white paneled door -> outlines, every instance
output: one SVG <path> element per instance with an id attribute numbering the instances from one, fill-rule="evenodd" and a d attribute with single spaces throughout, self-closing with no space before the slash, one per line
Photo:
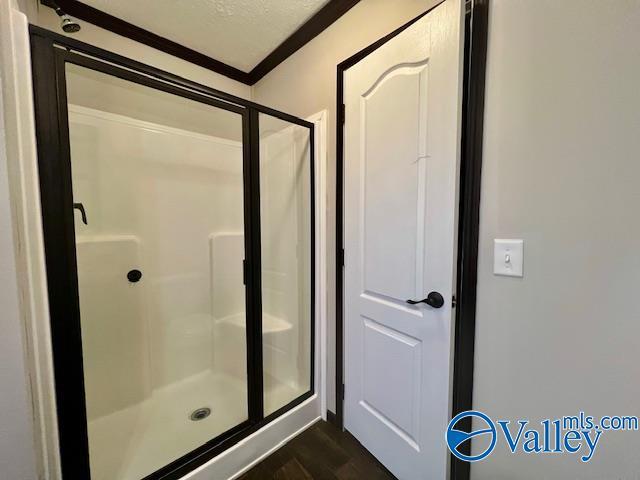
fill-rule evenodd
<path id="1" fill-rule="evenodd" d="M 345 427 L 400 480 L 419 479 L 439 480 L 448 478 L 448 458 L 444 436 L 450 413 L 453 317 L 452 300 L 454 293 L 456 259 L 457 191 L 459 172 L 464 10 L 461 0 L 447 0 L 345 72 L 345 314 Z"/>

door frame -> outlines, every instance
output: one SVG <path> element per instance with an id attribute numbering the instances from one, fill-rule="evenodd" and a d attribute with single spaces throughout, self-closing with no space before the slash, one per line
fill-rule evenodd
<path id="1" fill-rule="evenodd" d="M 84 381 L 76 251 L 72 202 L 71 167 L 65 69 L 65 64 L 70 63 L 171 94 L 236 113 L 241 116 L 243 131 L 244 230 L 246 271 L 247 359 L 248 419 L 147 476 L 143 480 L 176 480 L 197 468 L 312 397 L 317 391 L 315 382 L 316 352 L 316 273 L 315 124 L 291 115 L 197 83 L 99 48 L 30 24 L 30 34 L 38 164 L 52 345 L 60 460 L 63 478 L 90 478 L 89 451 Z M 310 250 L 310 389 L 268 416 L 264 415 L 263 386 L 260 203 L 259 118 L 260 113 L 309 129 Z"/>
<path id="2" fill-rule="evenodd" d="M 457 270 L 455 297 L 454 353 L 451 418 L 462 411 L 472 410 L 477 273 L 480 202 L 485 81 L 488 29 L 489 0 L 466 0 L 465 5 L 465 22 L 461 146 Z M 335 378 L 336 413 L 327 417 L 340 428 L 344 428 L 344 301 L 344 132 L 345 115 L 344 94 L 344 75 L 346 71 L 440 5 L 443 0 L 420 15 L 337 65 L 336 178 L 336 370 Z M 450 479 L 455 480 L 469 480 L 470 464 L 451 455 Z M 471 420 L 459 424 L 467 432 L 471 432 Z M 470 454 L 470 441 L 464 444 L 464 453 Z"/>

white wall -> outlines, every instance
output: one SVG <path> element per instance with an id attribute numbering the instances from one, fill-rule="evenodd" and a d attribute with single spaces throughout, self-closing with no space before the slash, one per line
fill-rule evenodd
<path id="1" fill-rule="evenodd" d="M 34 480 L 38 471 L 36 456 L 36 443 L 34 433 L 34 418 L 31 404 L 26 346 L 26 332 L 20 305 L 24 299 L 19 297 L 17 274 L 22 266 L 16 261 L 17 243 L 14 234 L 14 219 L 18 212 L 10 200 L 12 193 L 10 179 L 15 180 L 16 167 L 10 161 L 17 156 L 20 148 L 18 141 L 19 124 L 16 97 L 15 45 L 12 33 L 15 27 L 12 9 L 8 0 L 0 0 L 0 307 L 0 478 Z"/>
<path id="2" fill-rule="evenodd" d="M 6 142 L 6 125 L 13 120 L 6 112 L 0 119 L 0 284 L 0 303 L 2 310 L 0 317 L 0 387 L 2 391 L 0 397 L 0 478 L 35 478 L 36 473 L 33 428 L 33 414 L 31 409 L 25 349 L 25 331 L 19 308 L 12 222 L 12 213 L 8 205 L 9 193 L 7 166 L 8 149 Z M 0 109 L 4 106 L 4 99 L 0 98 Z"/>
<path id="3" fill-rule="evenodd" d="M 486 98 L 484 160 L 482 190 L 474 406 L 494 417 L 539 419 L 575 414 L 581 409 L 592 415 L 617 414 L 637 415 L 640 395 L 639 327 L 640 307 L 636 299 L 640 276 L 639 160 L 640 142 L 640 49 L 640 3 L 636 0 L 493 0 L 491 5 Z M 499 447 L 487 460 L 472 465 L 472 479 L 637 479 L 640 468 L 640 433 L 604 433 L 597 452 L 587 467 L 573 456 L 512 454 Z M 524 279 L 492 276 L 492 242 L 494 238 L 524 238 Z"/>
<path id="4" fill-rule="evenodd" d="M 328 110 L 327 147 L 327 181 L 329 186 L 327 206 L 327 220 L 328 298 L 327 307 L 328 339 L 327 364 L 327 386 L 328 408 L 335 411 L 335 218 L 335 134 L 336 66 L 341 62 L 436 4 L 436 0 L 363 0 L 332 25 L 253 86 L 253 99 L 257 102 L 271 106 L 303 118 L 322 110 Z"/>

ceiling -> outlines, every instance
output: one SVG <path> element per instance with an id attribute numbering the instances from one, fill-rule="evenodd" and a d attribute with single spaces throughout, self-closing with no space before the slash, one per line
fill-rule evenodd
<path id="1" fill-rule="evenodd" d="M 236 68 L 245 72 L 250 71 L 325 5 L 329 0 L 135 0 L 82 0 L 85 4 Z"/>

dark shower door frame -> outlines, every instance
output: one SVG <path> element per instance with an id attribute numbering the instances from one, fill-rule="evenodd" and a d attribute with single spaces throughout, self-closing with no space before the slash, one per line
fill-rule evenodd
<path id="1" fill-rule="evenodd" d="M 247 346 L 248 419 L 146 477 L 145 480 L 177 480 L 314 395 L 315 345 L 315 225 L 314 124 L 299 118 L 196 83 L 130 59 L 35 26 L 30 26 L 32 65 L 40 189 L 49 303 L 60 453 L 63 477 L 71 479 L 90 479 L 89 449 L 85 398 L 80 314 L 73 206 L 70 150 L 65 65 L 70 63 L 241 115 L 243 131 L 243 161 Z M 309 129 L 310 151 L 310 250 L 311 265 L 310 272 L 310 342 L 310 390 L 268 416 L 264 417 L 260 211 L 259 116 L 260 112 Z"/>

